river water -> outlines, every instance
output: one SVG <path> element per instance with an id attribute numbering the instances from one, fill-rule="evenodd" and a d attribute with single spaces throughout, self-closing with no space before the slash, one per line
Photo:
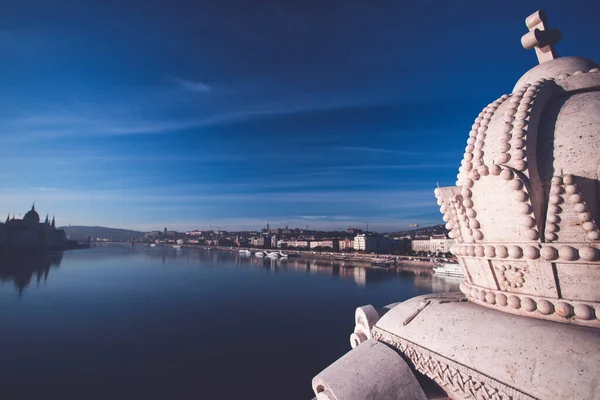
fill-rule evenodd
<path id="1" fill-rule="evenodd" d="M 311 378 L 350 349 L 349 337 L 354 327 L 354 309 L 367 303 L 379 307 L 426 293 L 458 290 L 458 282 L 432 276 L 429 272 L 416 268 L 381 270 L 334 262 L 292 258 L 287 261 L 241 257 L 233 253 L 204 250 L 122 245 L 107 245 L 42 256 L 0 258 L 0 399 L 57 398 L 106 399 L 312 399 Z"/>

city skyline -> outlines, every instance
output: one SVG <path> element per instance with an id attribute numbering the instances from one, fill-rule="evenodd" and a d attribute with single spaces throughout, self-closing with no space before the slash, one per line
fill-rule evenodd
<path id="1" fill-rule="evenodd" d="M 409 224 L 432 225 L 443 223 L 433 193 L 437 181 L 442 186 L 453 186 L 470 127 L 480 109 L 510 88 L 522 74 L 537 64 L 535 53 L 522 49 L 518 32 L 527 33 L 523 18 L 541 6 L 548 12 L 550 25 L 565 32 L 556 50 L 560 56 L 581 54 L 599 60 L 600 50 L 592 44 L 600 30 L 594 19 L 600 6 L 590 1 L 581 7 L 556 2 L 514 4 L 502 10 L 477 2 L 465 2 L 462 8 L 430 2 L 408 5 L 391 2 L 280 2 L 260 6 L 248 1 L 191 3 L 187 2 L 96 2 L 63 0 L 54 2 L 24 1 L 8 6 L 0 17 L 0 87 L 0 217 L 26 211 L 34 200 L 41 214 L 57 214 L 57 225 L 96 225 L 147 231 L 167 228 L 181 231 L 217 227 L 227 230 L 258 230 L 264 225 L 336 230 L 354 226 L 383 232 L 405 230 Z"/>

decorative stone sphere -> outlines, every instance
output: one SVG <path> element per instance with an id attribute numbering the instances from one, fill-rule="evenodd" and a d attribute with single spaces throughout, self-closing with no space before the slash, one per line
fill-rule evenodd
<path id="1" fill-rule="evenodd" d="M 597 261 L 600 257 L 600 251 L 597 249 L 590 246 L 582 246 L 579 250 L 579 255 L 583 260 L 590 261 Z"/>
<path id="2" fill-rule="evenodd" d="M 577 318 L 585 320 L 590 320 L 594 318 L 594 309 L 591 307 L 587 305 L 582 304 L 578 304 L 572 309 L 574 309 L 574 313 Z"/>
<path id="3" fill-rule="evenodd" d="M 522 248 L 518 246 L 513 245 L 508 247 L 508 252 L 510 257 L 512 258 L 519 259 L 523 257 L 523 250 Z"/>
<path id="4" fill-rule="evenodd" d="M 508 299 L 507 301 L 509 306 L 515 309 L 519 309 L 521 307 L 521 303 L 519 298 L 518 297 L 514 295 L 510 295 L 507 299 Z"/>
<path id="5" fill-rule="evenodd" d="M 558 258 L 558 250 L 553 247 L 549 246 L 546 246 L 541 249 L 540 253 L 542 257 L 546 260 L 550 261 L 555 260 Z"/>
<path id="6" fill-rule="evenodd" d="M 554 306 L 550 301 L 546 300 L 539 300 L 537 303 L 537 308 L 539 312 L 545 315 L 549 315 L 553 313 L 554 311 Z"/>
<path id="7" fill-rule="evenodd" d="M 573 261 L 577 259 L 578 257 L 578 253 L 576 249 L 570 246 L 563 246 L 558 249 L 560 258 L 566 261 Z"/>
<path id="8" fill-rule="evenodd" d="M 529 312 L 531 312 L 535 310 L 536 308 L 536 302 L 532 299 L 528 297 L 524 297 L 526 298 L 521 299 L 521 307 L 525 310 Z"/>
<path id="9" fill-rule="evenodd" d="M 496 299 L 496 303 L 501 306 L 506 306 L 507 304 L 507 297 L 505 294 L 501 293 L 498 293 L 495 295 Z"/>
<path id="10" fill-rule="evenodd" d="M 573 308 L 570 304 L 561 301 L 561 302 L 556 303 L 555 308 L 556 313 L 560 316 L 566 318 L 567 318 L 573 315 Z"/>

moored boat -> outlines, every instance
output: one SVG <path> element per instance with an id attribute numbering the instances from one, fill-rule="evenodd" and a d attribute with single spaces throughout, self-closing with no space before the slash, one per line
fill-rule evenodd
<path id="1" fill-rule="evenodd" d="M 465 277 L 462 269 L 459 264 L 455 263 L 444 263 L 433 268 L 434 275 L 454 277 L 463 278 Z"/>

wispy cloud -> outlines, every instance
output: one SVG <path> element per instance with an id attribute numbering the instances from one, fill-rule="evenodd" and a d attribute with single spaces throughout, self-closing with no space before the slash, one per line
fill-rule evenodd
<path id="1" fill-rule="evenodd" d="M 198 93 L 210 93 L 213 89 L 211 86 L 203 82 L 184 79 L 176 78 L 171 78 L 171 81 L 175 84 L 180 88 L 186 91 Z"/>
<path id="2" fill-rule="evenodd" d="M 352 152 L 370 153 L 381 154 L 388 154 L 409 155 L 424 155 L 427 153 L 419 152 L 387 149 L 377 148 L 358 146 L 337 146 L 333 149 L 338 150 Z"/>

